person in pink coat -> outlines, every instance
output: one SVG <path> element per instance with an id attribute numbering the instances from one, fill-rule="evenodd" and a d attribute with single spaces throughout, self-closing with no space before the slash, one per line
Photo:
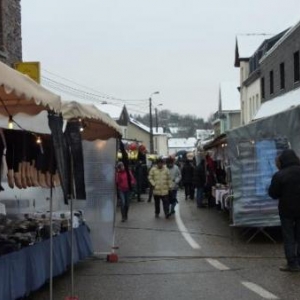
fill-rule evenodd
<path id="1" fill-rule="evenodd" d="M 128 218 L 128 212 L 130 204 L 130 199 L 132 186 L 136 184 L 135 178 L 134 177 L 130 170 L 126 171 L 123 162 L 118 162 L 117 167 L 116 179 L 116 183 L 120 200 L 121 209 L 122 221 L 123 222 L 125 222 Z"/>

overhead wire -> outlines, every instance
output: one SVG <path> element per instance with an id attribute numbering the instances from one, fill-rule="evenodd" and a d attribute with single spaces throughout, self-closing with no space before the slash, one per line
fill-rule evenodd
<path id="1" fill-rule="evenodd" d="M 120 106 L 126 104 L 130 109 L 130 110 L 140 114 L 144 114 L 147 113 L 147 108 L 148 104 L 147 103 L 148 101 L 144 99 L 136 100 L 114 100 L 118 98 L 111 98 L 107 99 L 101 95 L 82 90 L 65 84 L 52 79 L 46 76 L 42 76 L 42 80 L 44 85 L 56 91 L 73 96 L 85 101 L 90 102 L 99 102 L 102 104 L 111 104 Z"/>
<path id="2" fill-rule="evenodd" d="M 43 78 L 43 85 L 46 85 L 44 86 L 49 87 L 57 91 L 59 91 L 66 94 L 80 98 L 84 100 L 89 100 L 105 102 L 105 101 L 93 96 L 82 93 L 81 93 L 70 87 L 65 86 L 56 84 L 57 83 L 53 82 L 50 80 Z"/>
<path id="3" fill-rule="evenodd" d="M 66 92 L 70 92 L 77 94 L 77 96 L 91 97 L 92 98 L 96 100 L 97 98 L 99 101 L 99 98 L 102 99 L 109 99 L 105 96 L 101 95 L 78 89 L 78 88 L 73 87 L 62 83 L 52 79 L 45 76 L 42 76 L 42 79 L 56 87 L 62 89 L 60 90 L 64 90 Z M 100 100 L 102 101 L 104 100 Z"/>
<path id="4" fill-rule="evenodd" d="M 140 114 L 147 114 L 149 111 L 149 105 L 148 103 L 149 99 L 123 99 L 108 95 L 93 88 L 83 85 L 72 80 L 45 69 L 42 70 L 51 76 L 42 76 L 42 84 L 49 88 L 67 95 L 78 98 L 87 102 L 95 102 L 103 104 L 110 104 L 120 106 L 126 105 L 131 111 Z M 60 80 L 71 83 L 72 85 L 64 83 Z M 54 79 L 49 77 L 55 77 Z M 76 87 L 73 86 L 76 85 Z"/>
<path id="5" fill-rule="evenodd" d="M 44 72 L 51 74 L 51 75 L 69 82 L 76 85 L 77 86 L 87 89 L 90 91 L 92 91 L 95 93 L 88 92 L 82 91 L 84 90 L 76 89 L 76 90 L 94 95 L 95 96 L 107 99 L 120 101 L 129 102 L 139 102 L 148 100 L 146 99 L 127 99 L 119 98 L 106 94 L 95 89 L 81 84 L 74 81 L 61 76 L 47 70 L 43 69 Z M 57 81 L 46 76 L 42 76 L 42 78 L 47 78 L 47 79 L 57 83 L 58 84 L 63 85 L 67 87 L 71 87 L 70 86 L 63 83 Z"/>

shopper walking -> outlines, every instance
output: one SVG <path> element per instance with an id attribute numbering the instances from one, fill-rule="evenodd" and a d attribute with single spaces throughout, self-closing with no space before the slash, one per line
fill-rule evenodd
<path id="1" fill-rule="evenodd" d="M 182 168 L 182 183 L 184 187 L 185 191 L 185 200 L 189 199 L 187 198 L 189 197 L 192 201 L 194 198 L 194 190 L 193 181 L 194 167 L 192 164 L 192 162 L 187 159 L 186 160 L 183 167 Z"/>
<path id="2" fill-rule="evenodd" d="M 160 200 L 162 200 L 163 207 L 164 213 L 166 218 L 169 218 L 170 215 L 169 210 L 169 198 L 168 200 L 169 191 L 171 188 L 172 184 L 170 175 L 169 171 L 164 165 L 163 159 L 162 158 L 158 158 L 155 166 L 151 168 L 150 172 L 148 177 L 149 181 L 153 188 L 153 192 L 155 205 L 155 217 L 159 217 L 160 211 Z"/>
<path id="3" fill-rule="evenodd" d="M 181 172 L 178 166 L 174 164 L 174 159 L 171 157 L 169 157 L 166 161 L 167 167 L 169 170 L 172 183 L 171 189 L 169 193 L 170 213 L 173 214 L 175 213 L 175 207 L 178 201 L 177 200 L 177 192 L 179 187 L 179 183 L 181 179 Z"/>
<path id="4" fill-rule="evenodd" d="M 208 207 L 213 207 L 216 205 L 214 197 L 212 195 L 212 188 L 216 183 L 215 164 L 209 153 L 207 153 L 205 157 L 205 164 L 206 177 L 205 192 L 207 199 L 208 203 Z"/>
<path id="5" fill-rule="evenodd" d="M 131 190 L 130 186 L 133 187 L 136 183 L 136 181 L 130 170 L 126 171 L 123 162 L 119 162 L 117 165 L 116 183 L 119 197 L 120 201 L 122 220 L 122 222 L 125 222 L 128 218 L 128 214 L 130 203 Z"/>
<path id="6" fill-rule="evenodd" d="M 204 189 L 206 181 L 205 166 L 205 161 L 203 158 L 194 169 L 193 184 L 196 189 L 196 200 L 197 206 L 198 208 L 202 208 L 206 206 L 203 203 L 204 193 Z"/>
<path id="7" fill-rule="evenodd" d="M 148 201 L 146 202 L 150 202 L 152 201 L 153 193 L 153 187 L 149 181 L 149 178 L 148 180 L 149 185 L 148 194 Z M 148 171 L 148 178 L 149 176 L 149 174 L 152 168 L 154 167 L 155 163 L 156 162 L 152 161 L 151 165 Z"/>
<path id="8" fill-rule="evenodd" d="M 282 152 L 276 159 L 276 164 L 279 170 L 273 175 L 268 192 L 271 198 L 279 200 L 278 205 L 279 213 L 281 224 L 285 254 L 287 262 L 287 265 L 280 268 L 281 271 L 286 271 L 295 272 L 300 271 L 300 160 L 293 150 L 287 149 Z"/>

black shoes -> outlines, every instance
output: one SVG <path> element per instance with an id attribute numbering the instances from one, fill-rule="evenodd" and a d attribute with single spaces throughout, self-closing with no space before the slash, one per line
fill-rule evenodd
<path id="1" fill-rule="evenodd" d="M 287 265 L 282 266 L 278 269 L 280 269 L 280 271 L 289 272 L 300 272 L 300 267 L 298 266 L 292 266 L 287 264 Z"/>
<path id="2" fill-rule="evenodd" d="M 171 215 L 171 213 L 167 213 L 165 216 L 166 220 L 167 218 L 168 220 Z"/>
<path id="3" fill-rule="evenodd" d="M 167 219 L 173 214 L 170 212 L 166 214 L 165 215 L 166 220 Z M 159 218 L 159 214 L 155 214 L 155 218 Z M 174 211 L 174 213 L 175 213 L 175 212 Z"/>
<path id="4" fill-rule="evenodd" d="M 206 205 L 198 205 L 200 206 L 196 206 L 199 208 L 206 208 Z"/>

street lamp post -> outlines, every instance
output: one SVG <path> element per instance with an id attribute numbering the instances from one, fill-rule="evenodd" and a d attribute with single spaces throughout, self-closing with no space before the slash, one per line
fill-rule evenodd
<path id="1" fill-rule="evenodd" d="M 157 109 L 158 106 L 162 106 L 162 104 L 158 104 L 157 107 L 155 107 L 155 115 L 156 125 L 155 123 L 156 127 L 156 133 L 158 133 L 158 107 Z"/>
<path id="2" fill-rule="evenodd" d="M 150 153 L 154 154 L 153 138 L 153 127 L 152 110 L 152 96 L 155 94 L 159 94 L 159 91 L 155 91 L 157 92 L 154 92 L 150 95 L 149 100 L 149 110 L 150 126 Z"/>

